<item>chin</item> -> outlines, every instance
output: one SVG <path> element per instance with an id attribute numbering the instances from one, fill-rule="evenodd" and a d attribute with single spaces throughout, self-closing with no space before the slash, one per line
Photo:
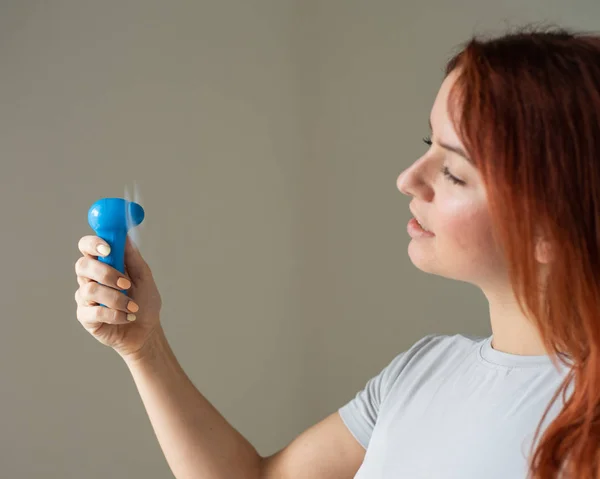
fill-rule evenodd
<path id="1" fill-rule="evenodd" d="M 449 279 L 468 282 L 460 273 L 465 273 L 460 264 L 454 264 L 446 262 L 440 260 L 435 249 L 423 244 L 418 240 L 411 240 L 408 246 L 408 256 L 415 267 L 425 273 L 431 274 Z"/>
<path id="2" fill-rule="evenodd" d="M 439 264 L 435 255 L 435 250 L 427 245 L 420 244 L 421 240 L 412 238 L 408 246 L 408 255 L 415 267 L 425 272 L 433 273 L 432 269 Z"/>

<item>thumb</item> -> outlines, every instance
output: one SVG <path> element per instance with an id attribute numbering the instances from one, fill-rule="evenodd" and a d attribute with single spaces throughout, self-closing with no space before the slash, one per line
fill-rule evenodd
<path id="1" fill-rule="evenodd" d="M 148 274 L 150 268 L 143 258 L 140 252 L 127 234 L 126 241 L 124 263 L 128 274 L 133 281 L 145 278 Z"/>

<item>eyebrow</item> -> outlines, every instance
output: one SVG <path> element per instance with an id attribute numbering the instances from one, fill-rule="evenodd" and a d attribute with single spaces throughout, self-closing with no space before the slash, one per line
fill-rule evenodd
<path id="1" fill-rule="evenodd" d="M 460 156 L 467 160 L 470 164 L 474 165 L 473 160 L 468 156 L 464 150 L 459 147 L 450 145 L 440 142 L 439 141 L 439 145 L 445 149 L 456 153 Z M 429 118 L 429 125 L 430 131 L 434 132 L 433 131 L 431 121 Z"/>

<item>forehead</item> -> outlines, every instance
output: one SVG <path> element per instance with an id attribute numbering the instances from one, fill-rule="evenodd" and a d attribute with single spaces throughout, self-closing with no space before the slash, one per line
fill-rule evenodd
<path id="1" fill-rule="evenodd" d="M 454 144 L 461 145 L 461 143 L 450 119 L 447 105 L 449 93 L 457 78 L 458 73 L 455 69 L 445 78 L 440 87 L 433 105 L 431 112 L 430 120 L 432 125 L 433 132 L 438 140 Z"/>

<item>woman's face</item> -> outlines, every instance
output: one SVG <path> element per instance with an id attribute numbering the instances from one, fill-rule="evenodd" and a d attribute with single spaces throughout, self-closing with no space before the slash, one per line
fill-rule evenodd
<path id="1" fill-rule="evenodd" d="M 465 150 L 448 117 L 447 104 L 448 94 L 457 74 L 453 71 L 443 82 L 435 100 L 430 117 L 432 131 L 431 138 L 432 143 L 427 152 L 398 176 L 397 185 L 400 192 L 413 197 L 409 207 L 425 228 L 436 236 L 413 238 L 408 247 L 408 254 L 415 266 L 426 272 L 475 284 L 484 288 L 500 283 L 504 285 L 508 282 L 506 265 L 493 237 L 484 186 L 477 170 L 470 161 L 447 147 Z"/>

